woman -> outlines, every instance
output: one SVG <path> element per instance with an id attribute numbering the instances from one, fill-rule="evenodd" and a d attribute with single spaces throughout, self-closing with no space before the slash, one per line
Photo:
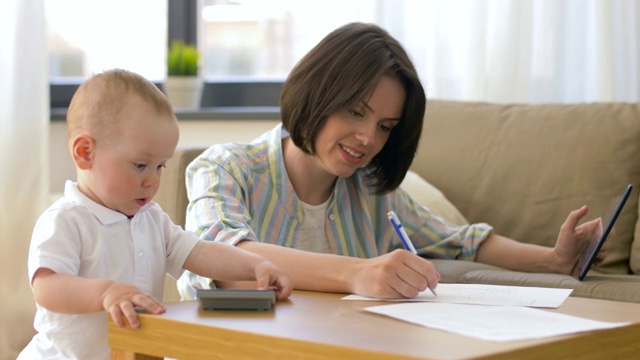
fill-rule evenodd
<path id="1" fill-rule="evenodd" d="M 189 199 L 186 227 L 207 240 L 223 241 L 262 255 L 287 271 L 296 289 L 349 293 L 382 298 L 415 297 L 419 292 L 436 287 L 440 276 L 428 258 L 444 258 L 477 261 L 515 270 L 569 274 L 578 259 L 591 223 L 575 227 L 588 210 L 585 206 L 572 212 L 562 226 L 555 248 L 550 248 L 520 243 L 496 234 L 488 224 L 455 226 L 432 214 L 399 187 L 414 157 L 420 136 L 426 101 L 424 91 L 413 66 L 402 46 L 384 30 L 373 24 L 352 23 L 339 28 L 328 35 L 299 62 L 285 82 L 281 97 L 282 123 L 250 144 L 214 145 L 190 164 L 187 171 L 187 184 Z M 404 250 L 387 218 L 387 211 L 396 211 L 420 257 Z M 209 279 L 199 279 L 190 274 L 179 281 L 183 296 L 188 298 L 189 286 L 206 286 Z M 216 282 L 222 286 L 239 285 Z"/>

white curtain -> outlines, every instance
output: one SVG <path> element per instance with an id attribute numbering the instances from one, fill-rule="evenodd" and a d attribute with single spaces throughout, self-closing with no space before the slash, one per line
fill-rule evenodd
<path id="1" fill-rule="evenodd" d="M 205 60 L 209 55 L 213 75 L 232 74 L 245 66 L 265 76 L 286 77 L 293 65 L 326 34 L 340 25 L 353 21 L 375 22 L 387 29 L 403 43 L 411 55 L 426 86 L 429 98 L 502 102 L 542 103 L 547 102 L 562 103 L 604 101 L 638 102 L 640 96 L 640 0 L 334 0 L 312 1 L 286 0 L 243 0 L 239 1 L 215 1 L 203 11 L 200 33 L 201 42 L 214 46 L 205 52 Z M 77 24 L 79 29 L 66 30 L 67 41 L 93 49 L 91 68 L 98 69 L 124 60 L 107 57 L 106 52 L 121 55 L 118 51 L 104 51 L 103 41 L 91 41 L 114 35 L 111 28 L 84 21 Z M 61 14 L 75 12 L 81 20 L 86 1 L 52 1 Z M 255 21 L 262 27 L 230 26 L 234 19 L 243 23 Z M 93 31 L 98 34 L 82 39 L 78 35 Z M 159 16 L 157 8 L 143 13 Z M 271 29 L 265 39 L 261 40 L 265 29 Z M 61 22 L 67 24 L 69 16 L 62 16 Z M 222 50 L 223 56 L 219 58 L 216 49 Z M 62 9 L 69 5 L 72 10 Z M 213 36 L 205 41 L 204 36 Z"/>
<path id="2" fill-rule="evenodd" d="M 378 22 L 401 40 L 411 55 L 425 84 L 429 98 L 502 102 L 542 103 L 549 102 L 560 103 L 606 101 L 636 102 L 640 101 L 640 0 L 397 0 L 393 1 L 379 0 Z"/>
<path id="3" fill-rule="evenodd" d="M 405 46 L 416 66 L 430 98 L 471 101 L 538 103 L 566 103 L 603 101 L 636 102 L 640 100 L 640 0 L 326 0 L 312 4 L 293 0 L 272 0 L 273 4 L 286 3 L 294 19 L 292 25 L 295 36 L 289 45 L 296 61 L 327 33 L 340 25 L 353 21 L 373 22 L 385 28 Z M 264 0 L 250 1 L 245 3 L 260 3 Z"/>
<path id="4" fill-rule="evenodd" d="M 34 332 L 32 325 L 35 308 L 28 282 L 27 269 L 27 253 L 33 226 L 40 213 L 46 208 L 49 190 L 48 176 L 49 170 L 47 161 L 49 112 L 48 105 L 48 80 L 46 72 L 46 39 L 43 0 L 0 0 L 0 80 L 0 182 L 0 360 L 15 359 L 18 353 L 26 344 Z"/>

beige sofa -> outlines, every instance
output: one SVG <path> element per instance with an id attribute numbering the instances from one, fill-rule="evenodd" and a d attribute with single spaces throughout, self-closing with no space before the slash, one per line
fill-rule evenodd
<path id="1" fill-rule="evenodd" d="M 434 260 L 445 282 L 475 283 L 573 288 L 572 296 L 640 302 L 640 241 L 640 224 L 638 217 L 638 190 L 640 186 L 640 105 L 636 104 L 509 105 L 429 100 L 421 142 L 410 172 L 402 186 L 436 213 L 455 222 L 486 222 L 493 225 L 496 232 L 524 242 L 548 245 L 554 244 L 560 227 L 570 211 L 588 203 L 590 207 L 589 219 L 599 216 L 614 194 L 622 192 L 628 183 L 636 187 L 618 220 L 608 260 L 596 271 L 591 271 L 583 282 L 565 275 L 514 272 L 477 263 L 453 260 Z M 205 148 L 178 150 L 163 175 L 162 186 L 156 199 L 178 224 L 183 224 L 187 202 L 184 181 L 184 167 Z M 165 300 L 177 300 L 174 284 L 168 280 Z"/>

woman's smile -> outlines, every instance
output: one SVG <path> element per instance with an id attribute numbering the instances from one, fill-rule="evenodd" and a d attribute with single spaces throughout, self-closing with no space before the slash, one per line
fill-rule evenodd
<path id="1" fill-rule="evenodd" d="M 348 162 L 355 165 L 358 165 L 362 163 L 364 159 L 364 153 L 358 152 L 341 144 L 340 143 L 339 147 L 341 151 L 342 157 Z"/>

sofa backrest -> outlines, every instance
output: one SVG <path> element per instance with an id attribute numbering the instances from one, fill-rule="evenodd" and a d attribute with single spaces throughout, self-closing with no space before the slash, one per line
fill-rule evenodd
<path id="1" fill-rule="evenodd" d="M 561 225 L 571 211 L 585 204 L 589 205 L 590 211 L 584 220 L 600 216 L 614 195 L 622 193 L 627 184 L 633 184 L 635 189 L 618 220 L 609 255 L 601 270 L 611 273 L 640 273 L 640 226 L 638 222 L 638 190 L 640 186 L 640 104 L 604 103 L 561 105 L 514 105 L 428 100 L 421 142 L 412 169 L 443 192 L 470 222 L 486 222 L 494 226 L 495 232 L 525 242 L 552 246 L 555 242 Z"/>

